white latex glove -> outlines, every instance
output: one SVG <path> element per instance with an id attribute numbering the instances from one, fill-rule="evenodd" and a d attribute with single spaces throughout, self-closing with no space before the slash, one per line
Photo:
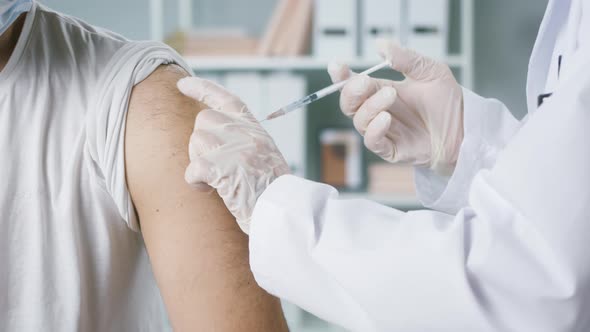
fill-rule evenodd
<path id="1" fill-rule="evenodd" d="M 392 63 L 392 68 L 404 74 L 406 79 L 400 82 L 376 79 L 359 75 L 346 84 L 341 93 L 340 106 L 344 114 L 353 118 L 355 128 L 363 135 L 366 147 L 387 161 L 395 163 L 399 162 L 429 167 L 441 174 L 447 175 L 452 173 L 456 164 L 463 136 L 463 97 L 462 90 L 447 65 L 418 54 L 391 41 L 379 40 L 378 45 L 382 57 Z M 330 64 L 328 71 L 333 81 L 338 82 L 349 78 L 353 74 L 346 65 Z"/>
<path id="2" fill-rule="evenodd" d="M 197 78 L 184 78 L 178 82 L 178 88 L 184 94 L 210 107 L 200 112 L 195 122 L 195 127 L 189 145 L 189 153 L 191 162 L 186 171 L 185 176 L 186 181 L 202 190 L 216 189 L 229 210 L 236 219 L 241 229 L 248 234 L 252 213 L 258 198 L 271 183 L 280 176 L 289 173 L 289 167 L 272 139 L 248 110 L 246 106 L 241 100 L 213 82 Z"/>

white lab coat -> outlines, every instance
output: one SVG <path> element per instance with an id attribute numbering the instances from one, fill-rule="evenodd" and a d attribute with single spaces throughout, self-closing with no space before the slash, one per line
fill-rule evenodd
<path id="1" fill-rule="evenodd" d="M 450 179 L 440 178 L 424 169 L 418 171 L 417 184 L 424 203 L 434 210 L 404 213 L 367 200 L 339 200 L 337 191 L 332 187 L 290 176 L 283 176 L 273 183 L 260 198 L 255 209 L 250 234 L 251 266 L 258 283 L 269 292 L 296 304 L 320 317 L 354 331 L 450 331 L 521 331 L 530 332 L 590 331 L 590 149 L 590 1 L 556 0 L 549 3 L 530 62 L 527 92 L 529 114 L 525 122 L 516 121 L 501 102 L 480 97 L 465 89 L 465 136 L 456 170 Z M 539 108 L 537 96 L 552 92 Z"/>

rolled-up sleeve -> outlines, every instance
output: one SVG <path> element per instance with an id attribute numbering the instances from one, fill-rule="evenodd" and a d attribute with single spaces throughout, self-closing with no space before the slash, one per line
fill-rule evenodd
<path id="1" fill-rule="evenodd" d="M 86 124 L 89 146 L 91 155 L 104 177 L 105 189 L 112 198 L 122 218 L 132 230 L 139 231 L 139 225 L 134 206 L 127 188 L 125 165 L 125 131 L 128 106 L 134 86 L 146 79 L 151 73 L 161 65 L 170 64 L 178 64 L 190 73 L 190 68 L 177 53 L 167 46 L 154 42 L 136 42 L 127 44 L 118 51 L 110 62 L 105 73 L 97 86 L 95 105 L 91 105 L 94 109 Z"/>

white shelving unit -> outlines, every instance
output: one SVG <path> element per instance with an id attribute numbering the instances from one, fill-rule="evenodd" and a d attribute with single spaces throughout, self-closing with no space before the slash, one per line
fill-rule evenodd
<path id="1" fill-rule="evenodd" d="M 275 71 L 296 70 L 301 71 L 326 70 L 327 61 L 315 59 L 311 57 L 293 58 L 278 58 L 230 57 L 226 58 L 188 57 L 187 60 L 192 67 L 199 71 Z M 474 16 L 474 0 L 459 0 L 461 5 L 460 29 L 461 49 L 461 54 L 453 54 L 444 59 L 449 66 L 460 69 L 462 86 L 473 88 L 473 52 L 474 42 L 473 38 Z M 164 37 L 164 22 L 163 18 L 164 0 L 150 0 L 150 11 L 151 33 L 152 39 L 162 41 Z M 195 0 L 176 0 L 180 28 L 189 28 L 193 25 L 192 16 Z M 369 61 L 364 59 L 352 59 L 347 62 L 351 67 L 356 69 L 367 68 L 375 64 L 374 60 Z"/>
<path id="2" fill-rule="evenodd" d="M 184 57 L 191 67 L 198 71 L 291 71 L 295 70 L 299 71 L 326 70 L 329 61 L 324 59 L 317 59 L 313 57 L 308 56 L 304 57 L 282 58 L 240 57 Z M 374 59 L 368 59 L 357 58 L 351 59 L 338 60 L 354 69 L 360 69 L 372 67 L 377 63 Z M 451 67 L 458 68 L 463 68 L 466 61 L 463 56 L 456 56 L 452 55 L 443 60 Z"/>

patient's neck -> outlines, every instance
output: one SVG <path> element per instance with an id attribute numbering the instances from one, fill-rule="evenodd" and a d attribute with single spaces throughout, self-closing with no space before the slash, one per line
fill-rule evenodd
<path id="1" fill-rule="evenodd" d="M 26 15 L 27 14 L 23 14 L 0 36 L 0 71 L 2 71 L 6 65 L 10 57 L 13 52 L 16 45 L 22 29 Z"/>

